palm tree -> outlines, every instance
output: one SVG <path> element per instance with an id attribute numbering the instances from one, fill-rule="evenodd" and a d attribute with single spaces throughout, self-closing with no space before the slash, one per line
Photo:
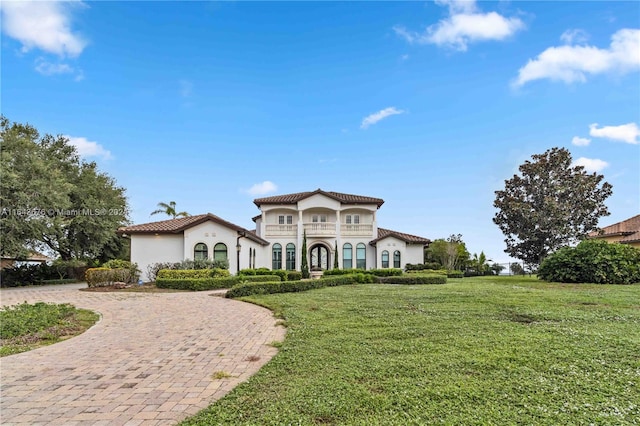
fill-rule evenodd
<path id="1" fill-rule="evenodd" d="M 163 202 L 157 203 L 159 208 L 151 213 L 151 215 L 162 213 L 172 217 L 173 220 L 179 217 L 187 217 L 191 215 L 185 211 L 181 212 L 177 212 L 176 207 L 176 202 L 171 200 L 168 204 Z"/>

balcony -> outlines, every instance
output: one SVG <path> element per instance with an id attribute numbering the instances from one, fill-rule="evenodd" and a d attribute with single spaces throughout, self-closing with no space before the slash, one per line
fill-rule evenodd
<path id="1" fill-rule="evenodd" d="M 266 237 L 297 237 L 297 225 L 289 224 L 288 225 L 282 224 L 266 224 L 265 227 L 265 231 Z"/>
<path id="2" fill-rule="evenodd" d="M 362 236 L 373 237 L 373 224 L 341 224 L 341 236 Z"/>
<path id="3" fill-rule="evenodd" d="M 308 237 L 336 236 L 336 222 L 312 222 L 310 223 L 304 223 L 304 229 Z"/>

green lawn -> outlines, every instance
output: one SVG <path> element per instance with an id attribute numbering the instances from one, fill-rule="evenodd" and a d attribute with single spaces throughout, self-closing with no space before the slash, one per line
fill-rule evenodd
<path id="1" fill-rule="evenodd" d="M 69 304 L 58 304 L 39 302 L 30 305 L 26 302 L 18 305 L 4 307 L 0 309 L 0 357 L 28 351 L 43 346 L 55 343 L 82 333 L 95 324 L 99 320 L 99 315 L 91 311 L 83 309 L 78 309 Z"/>
<path id="2" fill-rule="evenodd" d="M 380 425 L 469 424 L 612 424 L 640 424 L 640 285 L 627 286 L 546 284 L 530 278 L 484 277 L 449 281 L 446 285 L 403 286 L 387 285 L 363 285 L 328 288 L 301 293 L 253 296 L 249 300 L 271 308 L 286 321 L 289 333 L 278 354 L 261 371 L 218 402 L 182 424 L 187 425 L 246 424 L 256 425 L 317 424 Z"/>

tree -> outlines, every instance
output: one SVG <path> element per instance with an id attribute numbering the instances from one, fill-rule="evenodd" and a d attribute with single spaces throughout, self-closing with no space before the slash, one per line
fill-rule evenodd
<path id="1" fill-rule="evenodd" d="M 473 257 L 469 263 L 471 268 L 475 271 L 477 275 L 483 275 L 489 270 L 489 266 L 487 258 L 483 251 L 481 251 L 480 255 L 474 253 Z"/>
<path id="2" fill-rule="evenodd" d="M 301 266 L 302 278 L 309 278 L 310 274 L 308 265 L 307 252 L 307 247 L 306 230 L 304 230 L 303 233 L 303 239 L 301 257 L 302 255 Z"/>
<path id="3" fill-rule="evenodd" d="M 30 250 L 48 249 L 58 253 L 62 260 L 96 258 L 105 258 L 122 251 L 125 246 L 115 232 L 117 228 L 128 223 L 128 209 L 124 188 L 118 187 L 111 177 L 99 171 L 95 163 L 81 160 L 75 147 L 63 136 L 40 135 L 33 126 L 9 122 L 3 115 L 0 120 L 1 135 L 0 144 L 1 173 L 0 178 L 0 229 L 2 240 L 0 251 L 3 256 L 16 257 L 24 255 Z"/>
<path id="4" fill-rule="evenodd" d="M 525 269 L 518 263 L 511 263 L 510 266 L 510 272 L 514 275 L 525 275 Z"/>
<path id="5" fill-rule="evenodd" d="M 157 203 L 159 208 L 151 213 L 151 215 L 160 214 L 165 214 L 175 219 L 179 217 L 187 217 L 191 215 L 185 211 L 177 212 L 176 205 L 176 201 L 170 201 L 168 204 L 163 202 Z"/>
<path id="6" fill-rule="evenodd" d="M 333 269 L 339 269 L 339 262 L 338 253 L 338 249 L 337 240 L 335 243 L 334 256 L 334 260 Z"/>
<path id="7" fill-rule="evenodd" d="M 444 268 L 448 270 L 452 270 L 463 269 L 467 262 L 470 256 L 465 244 L 462 240 L 462 234 L 452 234 L 446 239 L 438 239 L 432 242 L 426 250 L 426 256 L 428 261 L 437 262 Z"/>
<path id="8" fill-rule="evenodd" d="M 603 176 L 596 173 L 588 174 L 582 166 L 573 166 L 570 152 L 563 148 L 551 148 L 544 153 L 531 156 L 533 161 L 528 160 L 519 167 L 520 173 L 505 181 L 505 189 L 495 192 L 496 196 L 494 205 L 498 210 L 493 219 L 494 223 L 498 225 L 506 237 L 505 242 L 507 246 L 506 253 L 531 265 L 538 266 L 547 255 L 563 246 L 573 244 L 581 240 L 590 232 L 597 229 L 598 218 L 609 214 L 604 202 L 612 193 L 612 185 L 603 181 Z"/>
<path id="9" fill-rule="evenodd" d="M 500 275 L 501 272 L 506 268 L 505 266 L 498 263 L 493 263 L 490 268 L 491 271 L 496 275 Z"/>

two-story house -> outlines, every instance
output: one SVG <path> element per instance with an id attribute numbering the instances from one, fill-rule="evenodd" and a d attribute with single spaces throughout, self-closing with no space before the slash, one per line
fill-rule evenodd
<path id="1" fill-rule="evenodd" d="M 424 248 L 430 243 L 429 239 L 378 227 L 376 213 L 385 201 L 378 198 L 319 190 L 260 198 L 253 201 L 262 213 L 252 219 L 256 225 L 255 230 L 248 230 L 224 220 L 212 214 L 206 214 L 125 227 L 118 232 L 131 238 L 131 261 L 137 263 L 146 279 L 146 266 L 158 262 L 175 262 L 187 259 L 228 259 L 230 272 L 235 272 L 240 269 L 265 267 L 273 269 L 300 270 L 302 255 L 307 256 L 309 268 L 332 269 L 337 259 L 338 268 L 401 268 L 408 263 L 423 263 Z M 306 237 L 307 253 L 302 253 L 303 241 Z"/>

